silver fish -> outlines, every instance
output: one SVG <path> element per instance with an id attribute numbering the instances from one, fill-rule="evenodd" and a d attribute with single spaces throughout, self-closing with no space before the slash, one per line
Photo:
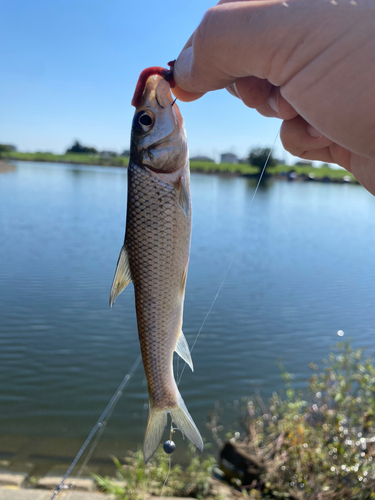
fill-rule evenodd
<path id="1" fill-rule="evenodd" d="M 132 127 L 130 162 L 128 168 L 128 193 L 125 241 L 120 253 L 110 295 L 111 308 L 117 297 L 132 280 L 134 286 L 137 323 L 143 363 L 148 384 L 149 398 L 149 416 L 144 441 L 143 453 L 146 464 L 157 449 L 167 424 L 167 412 L 171 414 L 172 420 L 183 434 L 202 451 L 203 443 L 201 436 L 181 397 L 173 374 L 173 352 L 177 352 L 193 370 L 189 347 L 182 331 L 183 307 L 189 257 L 191 228 L 191 203 L 187 141 L 182 117 L 171 96 L 170 85 L 160 74 L 149 76 L 140 84 L 144 89 L 135 100 L 136 109 Z"/>

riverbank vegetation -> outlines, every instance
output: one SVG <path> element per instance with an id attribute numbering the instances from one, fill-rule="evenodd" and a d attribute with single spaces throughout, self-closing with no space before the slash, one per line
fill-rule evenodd
<path id="1" fill-rule="evenodd" d="M 312 374 L 305 392 L 295 390 L 292 383 L 293 377 L 284 371 L 285 389 L 282 393 L 274 393 L 268 402 L 263 401 L 259 394 L 232 405 L 230 419 L 234 423 L 232 430 L 226 429 L 222 422 L 227 420 L 228 405 L 215 407 L 209 423 L 213 438 L 220 450 L 218 463 L 223 479 L 232 486 L 232 490 L 226 490 L 224 497 L 257 500 L 270 499 L 309 500 L 334 500 L 338 499 L 365 500 L 375 500 L 375 368 L 371 358 L 366 357 L 363 349 L 353 349 L 349 343 L 339 343 L 332 349 L 328 359 L 323 360 L 324 369 L 320 370 L 316 365 L 310 364 Z M 98 486 L 121 500 L 140 500 L 145 494 L 199 498 L 220 498 L 212 476 L 215 460 L 212 456 L 205 458 L 195 453 L 193 448 L 189 467 L 184 470 L 178 465 L 172 466 L 169 473 L 169 457 L 159 450 L 150 463 L 145 466 L 140 451 L 127 457 L 122 465 L 116 458 L 117 479 L 95 476 Z"/>
<path id="2" fill-rule="evenodd" d="M 375 368 L 371 358 L 366 358 L 362 349 L 353 349 L 349 343 L 339 343 L 331 352 L 322 372 L 315 364 L 310 364 L 313 374 L 309 382 L 307 395 L 293 389 L 291 375 L 284 373 L 286 389 L 284 394 L 276 394 L 266 403 L 258 395 L 244 399 L 238 407 L 237 430 L 226 431 L 220 426 L 221 412 L 218 408 L 211 419 L 211 427 L 214 438 L 222 448 L 221 455 L 221 466 L 229 479 L 251 498 L 260 499 L 273 499 L 286 498 L 298 500 L 331 500 L 335 499 L 368 500 L 375 498 Z"/>
<path id="3" fill-rule="evenodd" d="M 12 160 L 43 162 L 51 162 L 90 165 L 123 167 L 127 167 L 129 161 L 129 157 L 119 156 L 106 158 L 96 155 L 81 153 L 70 153 L 59 155 L 47 152 L 25 153 L 15 151 L 13 152 L 3 152 L 1 156 L 3 159 Z M 357 182 L 350 173 L 342 169 L 333 169 L 326 165 L 318 168 L 310 166 L 298 165 L 289 166 L 278 162 L 276 165 L 267 167 L 266 172 L 266 176 L 280 179 L 337 182 Z M 191 171 L 209 174 L 236 175 L 258 178 L 259 174 L 259 167 L 244 163 L 233 164 L 229 163 L 217 163 L 205 161 L 190 161 Z"/>
<path id="4" fill-rule="evenodd" d="M 1 158 L 9 160 L 27 161 L 36 162 L 66 163 L 71 164 L 93 165 L 106 166 L 127 167 L 129 158 L 120 156 L 106 159 L 102 158 L 98 155 L 79 153 L 70 153 L 58 155 L 53 153 L 47 152 L 25 153 L 15 151 L 13 152 L 2 153 Z"/>
<path id="5" fill-rule="evenodd" d="M 202 499 L 212 499 L 217 498 L 217 490 L 212 479 L 212 470 L 216 460 L 211 456 L 203 457 L 195 453 L 195 447 L 190 444 L 190 465 L 183 470 L 179 464 L 172 465 L 174 459 L 167 455 L 159 448 L 149 463 L 145 465 L 142 450 L 130 454 L 121 463 L 118 459 L 114 458 L 117 471 L 116 478 L 104 477 L 92 474 L 99 488 L 104 492 L 112 494 L 117 500 L 143 500 L 146 495 L 161 496 L 173 496 Z"/>
<path id="6" fill-rule="evenodd" d="M 357 182 L 354 177 L 350 173 L 343 169 L 333 169 L 326 165 L 319 167 L 295 165 L 291 166 L 279 163 L 274 166 L 267 167 L 265 177 L 294 180 L 345 182 Z M 195 162 L 191 161 L 191 171 L 194 172 L 224 174 L 239 175 L 257 178 L 259 175 L 259 167 L 244 163 L 235 164 L 223 163 L 217 164 L 213 162 Z M 291 176 L 290 174 L 296 174 Z"/>

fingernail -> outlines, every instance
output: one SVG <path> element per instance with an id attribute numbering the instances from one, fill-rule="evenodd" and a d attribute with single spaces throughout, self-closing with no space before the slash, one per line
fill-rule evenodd
<path id="1" fill-rule="evenodd" d="M 309 124 L 306 128 L 307 131 L 310 136 L 314 138 L 321 138 L 322 136 L 322 134 L 316 129 L 310 125 Z"/>
<path id="2" fill-rule="evenodd" d="M 234 83 L 225 88 L 231 95 L 237 98 L 240 98 L 240 96 L 237 89 L 236 83 Z"/>
<path id="3" fill-rule="evenodd" d="M 179 80 L 183 82 L 189 79 L 191 72 L 192 63 L 193 59 L 193 50 L 191 46 L 182 52 L 178 57 L 174 66 L 174 75 L 177 85 Z"/>
<path id="4" fill-rule="evenodd" d="M 271 95 L 268 99 L 267 101 L 268 105 L 274 112 L 279 113 L 278 107 L 278 103 L 276 98 L 274 97 L 276 96 Z"/>

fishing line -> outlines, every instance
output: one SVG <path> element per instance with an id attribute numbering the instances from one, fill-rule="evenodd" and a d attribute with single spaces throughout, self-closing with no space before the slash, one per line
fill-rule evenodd
<path id="1" fill-rule="evenodd" d="M 206 322 L 211 312 L 222 289 L 225 283 L 230 270 L 235 260 L 236 255 L 234 255 L 227 269 L 223 279 L 207 313 L 206 313 L 205 317 L 197 334 L 191 348 L 191 353 L 193 350 L 195 345 Z M 266 168 L 269 161 L 271 155 L 273 151 L 280 132 L 280 128 L 277 133 L 271 148 L 266 159 L 260 175 L 249 206 L 249 210 L 250 210 L 258 190 Z M 186 362 L 182 369 L 180 377 L 178 379 L 177 385 L 179 385 L 183 374 L 186 367 Z"/>
<path id="2" fill-rule="evenodd" d="M 234 255 L 227 269 L 223 279 L 213 300 L 208 310 L 200 327 L 190 350 L 192 352 L 197 341 L 212 310 L 223 287 L 226 281 L 227 277 L 234 262 L 236 256 Z M 266 159 L 260 175 L 249 206 L 249 210 L 250 210 L 258 190 L 266 168 L 280 133 L 280 128 L 277 133 L 271 148 L 268 155 Z M 183 374 L 187 364 L 185 362 L 180 375 L 178 378 L 178 370 L 177 373 L 177 385 L 179 385 Z M 161 491 L 162 491 L 167 482 L 169 476 L 170 470 L 169 466 L 169 470 L 165 480 Z M 171 422 L 171 437 L 173 432 L 173 422 Z M 170 465 L 171 463 L 171 457 L 170 459 Z"/>
<path id="3" fill-rule="evenodd" d="M 171 425 L 170 436 L 169 441 L 165 442 L 163 447 L 165 452 L 169 454 L 169 468 L 165 479 L 161 489 L 160 498 L 162 498 L 163 491 L 166 484 L 168 480 L 171 470 L 171 455 L 173 452 L 175 448 L 175 446 L 173 442 L 173 434 L 176 429 L 173 428 L 173 421 L 171 421 Z M 168 450 L 166 447 L 168 444 L 172 446 L 173 444 L 172 448 Z"/>
<path id="4" fill-rule="evenodd" d="M 163 495 L 163 491 L 166 484 L 168 480 L 171 470 L 171 455 L 169 455 L 169 469 L 168 471 L 165 479 L 161 489 L 160 497 L 161 499 Z"/>
<path id="5" fill-rule="evenodd" d="M 54 500 L 58 494 L 63 489 L 67 489 L 65 483 L 74 468 L 98 430 L 100 430 L 99 439 L 96 439 L 89 452 L 89 458 L 90 458 L 104 430 L 105 426 L 109 419 L 115 407 L 130 379 L 140 364 L 141 359 L 141 355 L 140 353 L 132 366 L 130 371 L 125 376 L 103 412 L 89 434 L 58 486 L 50 498 L 50 500 Z M 86 466 L 88 459 L 84 461 L 84 466 Z M 83 471 L 83 467 L 80 468 L 80 474 Z"/>
<path id="6" fill-rule="evenodd" d="M 253 203 L 255 196 L 256 195 L 263 176 L 269 160 L 272 153 L 274 149 L 277 139 L 278 139 L 281 127 L 280 127 L 277 133 L 271 148 L 267 157 L 259 178 L 257 185 L 250 203 L 249 209 L 250 209 Z"/>

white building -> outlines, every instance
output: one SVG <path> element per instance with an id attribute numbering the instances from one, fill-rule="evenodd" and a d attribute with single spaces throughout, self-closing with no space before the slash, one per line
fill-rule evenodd
<path id="1" fill-rule="evenodd" d="M 221 154 L 221 163 L 227 163 L 236 164 L 238 163 L 238 159 L 236 155 L 232 153 L 228 152 L 230 153 L 225 153 Z"/>

